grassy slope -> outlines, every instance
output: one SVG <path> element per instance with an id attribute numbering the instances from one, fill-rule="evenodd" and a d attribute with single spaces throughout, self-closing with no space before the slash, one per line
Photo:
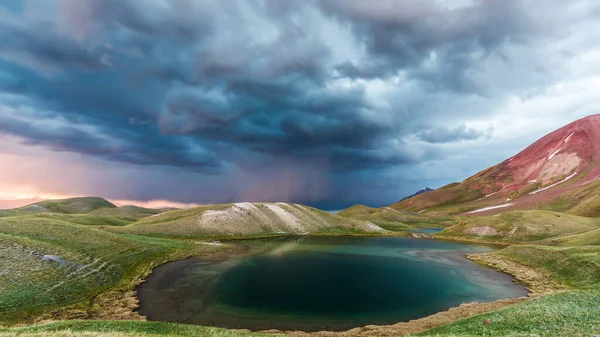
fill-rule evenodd
<path id="1" fill-rule="evenodd" d="M 103 208 L 92 211 L 87 214 L 108 217 L 118 218 L 123 220 L 132 222 L 151 216 L 162 213 L 163 210 L 156 209 L 152 209 L 140 207 L 129 205 L 131 206 L 123 206 L 116 208 Z"/>
<path id="2" fill-rule="evenodd" d="M 444 227 L 452 224 L 451 219 L 446 217 L 433 217 L 425 216 L 420 214 L 397 210 L 388 207 L 374 208 L 362 205 L 355 205 L 339 213 L 338 215 L 349 218 L 354 219 L 369 221 L 385 229 L 392 230 L 408 230 L 426 227 Z"/>
<path id="3" fill-rule="evenodd" d="M 517 261 L 525 265 L 544 270 L 550 273 L 556 279 L 567 286 L 575 288 L 590 287 L 600 287 L 600 246 L 572 247 L 553 247 L 537 245 L 517 245 L 508 247 L 494 254 Z"/>
<path id="4" fill-rule="evenodd" d="M 335 215 L 310 207 L 295 204 L 273 203 L 247 203 L 243 204 L 229 204 L 205 206 L 184 210 L 172 211 L 146 218 L 124 228 L 114 229 L 121 233 L 129 233 L 162 237 L 203 237 L 218 238 L 281 235 L 326 234 L 349 234 L 356 233 L 381 232 L 376 226 L 370 225 L 363 221 L 350 219 Z"/>
<path id="5" fill-rule="evenodd" d="M 544 272 L 572 290 L 538 298 L 495 312 L 466 319 L 422 333 L 421 336 L 555 336 L 582 336 L 600 334 L 600 256 L 600 232 L 597 219 L 584 218 L 542 211 L 525 211 L 523 212 L 510 212 L 491 217 L 484 217 L 472 220 L 478 225 L 488 225 L 498 229 L 505 233 L 517 222 L 528 223 L 533 230 L 525 230 L 518 236 L 509 238 L 510 241 L 534 241 L 542 237 L 552 236 L 532 244 L 510 246 L 493 254 Z M 464 224 L 449 229 L 445 235 L 460 236 L 474 225 Z M 482 324 L 485 319 L 493 320 L 491 325 Z M 483 238 L 491 240 L 504 239 L 500 237 Z"/>
<path id="6" fill-rule="evenodd" d="M 563 292 L 517 304 L 502 310 L 461 320 L 457 322 L 430 330 L 418 336 L 515 336 L 545 336 L 549 337 L 562 336 L 595 336 L 600 334 L 600 289 L 592 289 L 588 290 Z M 486 325 L 482 324 L 485 319 L 490 319 L 493 324 Z"/>
<path id="7" fill-rule="evenodd" d="M 596 229 L 585 233 L 564 236 L 557 238 L 550 238 L 539 243 L 552 246 L 600 246 L 600 229 Z"/>
<path id="8" fill-rule="evenodd" d="M 53 337 L 56 336 L 79 336 L 87 334 L 91 336 L 172 336 L 194 337 L 198 336 L 215 337 L 240 337 L 253 336 L 258 337 L 275 336 L 273 335 L 258 334 L 241 331 L 207 327 L 159 322 L 123 321 L 64 321 L 54 323 L 23 328 L 7 329 L 0 328 L 0 337 L 4 334 L 11 336 L 17 335 Z"/>
<path id="9" fill-rule="evenodd" d="M 475 206 L 469 206 L 469 202 L 477 200 L 485 196 L 477 190 L 469 188 L 468 182 L 450 184 L 436 190 L 418 195 L 414 197 L 397 203 L 390 206 L 392 209 L 401 210 L 412 212 L 420 212 L 444 214 L 458 214 L 475 209 Z M 468 206 L 463 206 L 464 203 Z"/>
<path id="10" fill-rule="evenodd" d="M 526 246 L 515 245 L 495 253 L 528 266 L 548 272 L 565 285 L 576 290 L 566 291 L 538 298 L 494 312 L 466 319 L 422 333 L 421 336 L 572 336 L 583 336 L 600 335 L 600 265 L 600 246 L 572 247 Z M 490 319 L 493 323 L 489 325 L 482 324 L 485 319 Z"/>
<path id="11" fill-rule="evenodd" d="M 541 240 L 569 235 L 584 233 L 600 228 L 600 219 L 588 218 L 554 212 L 533 210 L 535 211 L 513 211 L 491 216 L 473 217 L 464 217 L 455 225 L 446 229 L 438 235 L 442 238 L 452 239 L 456 238 L 463 239 L 483 240 L 492 242 L 515 243 L 535 242 Z"/>
<path id="12" fill-rule="evenodd" d="M 42 214 L 0 218 L 0 255 L 10 261 L 0 273 L 0 317 L 7 323 L 22 322 L 59 307 L 70 306 L 72 317 L 93 317 L 95 306 L 90 306 L 93 297 L 108 290 L 131 285 L 134 279 L 162 261 L 207 251 L 213 247 L 190 242 L 155 238 L 131 234 L 137 232 L 160 236 L 204 236 L 206 228 L 196 227 L 205 210 L 229 210 L 233 205 L 220 205 L 172 212 L 145 218 L 127 227 L 110 227 L 117 233 L 107 232 L 97 227 L 74 224 L 72 220 L 78 216 Z M 532 333 L 542 336 L 581 335 L 600 333 L 600 253 L 600 236 L 598 220 L 542 211 L 508 212 L 497 216 L 464 219 L 441 234 L 449 238 L 474 238 L 492 241 L 505 241 L 527 245 L 515 245 L 494 253 L 533 268 L 544 270 L 569 287 L 577 290 L 542 297 L 495 312 L 459 321 L 427 332 L 422 335 L 501 336 L 528 335 Z M 166 323 L 97 321 L 66 321 L 47 325 L 0 331 L 0 335 L 16 335 L 73 336 L 82 334 L 111 336 L 158 335 L 248 336 L 243 332 Z M 330 233 L 355 231 L 358 222 L 302 206 L 280 204 L 281 208 L 298 217 L 301 223 L 325 221 L 333 223 L 333 227 L 316 225 L 313 229 L 315 233 Z M 259 214 L 244 214 L 250 219 L 238 226 L 268 233 L 263 226 L 270 230 L 282 225 L 281 220 L 263 204 L 257 204 Z M 484 226 L 493 227 L 500 235 L 479 238 L 470 234 L 470 228 Z M 52 261 L 42 261 L 41 257 L 46 254 L 58 255 L 70 262 L 62 266 Z M 490 318 L 493 325 L 483 325 L 481 320 Z M 372 209 L 359 209 L 359 215 Z M 36 293 L 36 301 L 29 300 Z M 513 235 L 507 234 L 516 227 Z"/>
<path id="13" fill-rule="evenodd" d="M 29 321 L 35 317 L 61 307 L 72 306 L 70 316 L 87 317 L 90 313 L 90 302 L 96 295 L 107 290 L 127 285 L 157 263 L 180 256 L 186 256 L 216 249 L 212 246 L 200 245 L 187 242 L 110 233 L 96 228 L 75 224 L 61 220 L 41 218 L 36 216 L 0 218 L 0 255 L 3 261 L 0 277 L 0 320 L 9 323 Z M 44 261 L 43 256 L 57 256 L 61 259 L 57 261 Z"/>
<path id="14" fill-rule="evenodd" d="M 84 214 L 100 208 L 116 208 L 116 206 L 104 199 L 95 197 L 81 197 L 79 198 L 74 198 L 55 200 L 48 200 L 39 202 L 19 209 L 26 211 L 33 208 L 42 208 L 49 212 L 72 214 Z"/>
<path id="15" fill-rule="evenodd" d="M 165 261 L 217 250 L 224 247 L 206 245 L 186 240 L 175 240 L 155 237 L 190 237 L 239 235 L 250 236 L 276 234 L 343 234 L 373 232 L 373 227 L 361 221 L 348 219 L 300 205 L 276 204 L 257 204 L 251 207 L 247 204 L 239 219 L 214 219 L 204 227 L 196 227 L 206 210 L 231 210 L 233 205 L 224 205 L 169 212 L 143 219 L 132 225 L 118 227 L 127 224 L 126 220 L 99 214 L 119 214 L 119 209 L 113 208 L 110 213 L 103 209 L 86 214 L 41 213 L 25 215 L 0 217 L 0 256 L 4 262 L 0 271 L 0 323 L 29 322 L 43 314 L 60 317 L 94 317 L 98 301 L 93 300 L 95 296 L 119 288 L 125 289 L 153 267 Z M 298 220 L 292 224 L 283 220 L 290 218 Z M 146 211 L 134 208 L 137 215 Z"/>
<path id="16" fill-rule="evenodd" d="M 564 197 L 559 200 L 571 207 L 566 210 L 567 213 L 590 217 L 600 217 L 600 181 L 577 188 L 570 192 Z"/>
<path id="17" fill-rule="evenodd" d="M 20 216 L 24 219 L 45 219 L 50 221 L 55 220 L 59 220 L 75 224 L 93 226 L 124 226 L 133 222 L 131 221 L 117 217 L 106 216 L 100 215 L 95 215 L 91 213 L 83 214 L 70 214 L 52 213 L 48 212 L 46 213 L 42 213 L 30 215 Z"/>
<path id="18" fill-rule="evenodd" d="M 484 199 L 485 194 L 479 190 L 484 186 L 493 186 L 499 181 L 510 182 L 507 177 L 498 174 L 498 165 L 482 173 L 486 173 L 478 179 L 482 172 L 460 183 L 454 183 L 431 192 L 425 193 L 392 205 L 391 208 L 412 212 L 419 212 L 425 210 L 425 214 L 448 215 L 455 215 L 504 203 L 506 196 L 501 197 L 498 195 Z M 576 186 L 586 174 L 582 174 L 562 184 L 556 188 L 563 189 L 571 186 L 573 188 L 564 192 L 559 197 L 553 196 L 550 200 L 526 201 L 520 206 L 518 202 L 520 198 L 528 198 L 530 193 L 542 187 L 539 183 L 533 183 L 507 196 L 514 202 L 517 202 L 518 209 L 527 210 L 547 210 L 588 217 L 600 217 L 600 181 L 589 183 L 582 186 Z"/>

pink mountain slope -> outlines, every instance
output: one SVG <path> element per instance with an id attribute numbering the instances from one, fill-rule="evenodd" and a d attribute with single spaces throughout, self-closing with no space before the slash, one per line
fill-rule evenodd
<path id="1" fill-rule="evenodd" d="M 477 214 L 488 214 L 513 209 L 532 209 L 537 208 L 567 211 L 576 207 L 579 202 L 587 201 L 589 207 L 596 207 L 589 203 L 589 198 L 595 197 L 594 191 L 600 191 L 599 179 L 600 175 L 600 115 L 593 115 L 574 122 L 545 136 L 518 154 L 497 165 L 483 171 L 458 184 L 452 184 L 432 192 L 426 193 L 393 205 L 392 208 L 418 212 L 431 212 Z M 600 213 L 600 197 L 598 203 L 599 209 L 586 209 L 586 212 Z M 580 208 L 576 213 L 582 213 Z"/>

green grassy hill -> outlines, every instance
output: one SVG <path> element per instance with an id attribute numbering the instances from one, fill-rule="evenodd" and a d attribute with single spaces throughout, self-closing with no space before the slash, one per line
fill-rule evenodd
<path id="1" fill-rule="evenodd" d="M 78 198 L 60 199 L 43 201 L 22 207 L 15 210 L 24 213 L 32 213 L 49 212 L 71 214 L 81 214 L 88 213 L 95 210 L 103 208 L 116 208 L 116 206 L 103 198 L 93 197 L 80 197 Z"/>
<path id="2" fill-rule="evenodd" d="M 569 235 L 586 233 L 600 228 L 600 219 L 589 218 L 555 212 L 534 210 L 535 211 L 519 211 L 507 212 L 491 216 L 473 217 L 466 217 L 456 220 L 457 224 L 436 235 L 441 238 L 454 239 L 461 239 L 508 243 L 517 243 L 532 242 Z"/>
<path id="3" fill-rule="evenodd" d="M 156 266 L 163 262 L 237 247 L 231 244 L 208 244 L 197 239 L 208 238 L 236 238 L 283 235 L 388 234 L 376 225 L 393 229 L 406 229 L 452 225 L 436 236 L 445 239 L 502 243 L 510 246 L 493 253 L 479 254 L 478 262 L 494 266 L 495 261 L 504 261 L 524 270 L 535 271 L 548 278 L 559 292 L 512 305 L 504 309 L 464 319 L 423 332 L 422 336 L 530 336 L 577 336 L 600 334 L 600 220 L 544 210 L 507 212 L 492 216 L 453 218 L 437 218 L 385 208 L 353 207 L 335 215 L 302 205 L 279 203 L 243 203 L 207 206 L 166 212 L 136 207 L 99 207 L 82 214 L 68 214 L 107 204 L 94 197 L 83 200 L 60 202 L 52 207 L 62 213 L 44 212 L 27 214 L 19 210 L 4 214 L 0 221 L 0 324 L 30 323 L 41 319 L 136 318 L 133 310 L 137 304 L 128 291 Z M 252 336 L 247 332 L 158 322 L 73 320 L 35 326 L 0 328 L 0 336 L 147 336 Z M 519 279 L 527 285 L 539 281 L 525 272 Z M 357 333 L 379 335 L 375 331 L 355 329 Z M 492 325 L 481 324 L 484 319 L 492 319 Z M 49 205 L 34 205 L 43 208 Z"/>
<path id="4" fill-rule="evenodd" d="M 55 213 L 45 212 L 47 213 L 42 213 L 27 215 L 19 215 L 24 219 L 36 219 L 59 220 L 74 224 L 93 226 L 124 226 L 132 223 L 133 221 L 128 220 L 118 217 L 95 215 L 90 213 L 86 214 L 71 214 Z"/>
<path id="5" fill-rule="evenodd" d="M 552 246 L 600 246 L 600 229 L 596 229 L 588 232 L 583 233 L 564 236 L 556 238 L 550 238 L 539 243 Z"/>
<path id="6" fill-rule="evenodd" d="M 386 232 L 373 224 L 341 217 L 301 205 L 261 203 L 255 204 L 245 203 L 202 207 L 193 209 L 164 212 L 134 207 L 116 208 L 103 208 L 84 214 L 52 213 L 48 212 L 0 217 L 0 256 L 3 262 L 0 272 L 0 322 L 8 323 L 29 321 L 40 316 L 80 318 L 95 317 L 95 311 L 102 311 L 98 296 L 118 288 L 129 287 L 153 267 L 165 261 L 222 249 L 227 245 L 207 245 L 197 241 L 173 240 L 158 237 L 246 237 L 272 235 L 379 233 Z M 90 208 L 80 201 L 59 203 L 61 211 L 82 211 Z M 98 200 L 86 199 L 96 205 L 106 204 Z M 145 217 L 131 225 L 132 220 L 138 217 Z M 130 306 L 124 312 L 131 313 Z M 132 305 L 126 300 L 124 306 Z"/>
<path id="7" fill-rule="evenodd" d="M 347 218 L 335 215 L 307 206 L 283 203 L 239 203 L 205 206 L 184 210 L 171 211 L 145 218 L 129 226 L 119 229 L 119 233 L 127 233 L 165 237 L 238 237 L 284 235 L 372 233 L 385 233 L 386 231 L 371 223 Z"/>
<path id="8" fill-rule="evenodd" d="M 387 230 L 409 230 L 426 227 L 444 227 L 452 225 L 451 218 L 447 217 L 434 217 L 393 209 L 389 207 L 374 208 L 362 205 L 355 205 L 337 214 L 343 217 L 371 222 Z"/>
<path id="9" fill-rule="evenodd" d="M 89 212 L 90 215 L 95 215 L 102 216 L 119 218 L 124 220 L 133 222 L 144 218 L 162 213 L 167 210 L 157 209 L 152 209 L 129 205 L 115 208 L 114 207 L 108 208 L 102 208 Z"/>
<path id="10" fill-rule="evenodd" d="M 548 337 L 565 336 L 600 336 L 600 323 L 598 317 L 600 317 L 600 288 L 586 290 L 562 292 L 552 295 L 534 299 L 511 306 L 505 309 L 471 317 L 421 333 L 417 336 L 439 337 L 444 336 L 478 337 L 483 336 L 489 337 L 530 336 Z M 490 324 L 484 324 L 484 320 L 489 320 Z"/>
<path id="11" fill-rule="evenodd" d="M 188 242 L 110 233 L 100 229 L 48 217 L 32 216 L 0 218 L 0 254 L 2 262 L 2 268 L 0 272 L 0 322 L 8 323 L 28 321 L 42 314 L 60 317 L 89 317 L 97 309 L 92 304 L 97 295 L 112 289 L 129 285 L 152 267 L 164 261 L 178 256 L 182 257 L 218 249 L 220 247 L 196 244 Z M 119 305 L 118 301 L 110 305 Z"/>
<path id="12" fill-rule="evenodd" d="M 402 210 L 410 212 L 419 212 L 446 215 L 458 214 L 478 208 L 470 203 L 480 199 L 485 196 L 481 192 L 468 186 L 468 184 L 464 183 L 453 183 L 430 192 L 421 194 L 394 204 L 389 207 L 398 210 Z"/>

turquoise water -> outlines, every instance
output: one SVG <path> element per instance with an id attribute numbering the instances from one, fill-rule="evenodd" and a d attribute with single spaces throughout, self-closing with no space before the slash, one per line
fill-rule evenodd
<path id="1" fill-rule="evenodd" d="M 156 269 L 147 281 L 139 287 L 140 313 L 150 320 L 166 321 L 256 330 L 271 329 L 315 331 L 320 330 L 342 330 L 369 324 L 389 324 L 427 316 L 464 303 L 476 301 L 482 302 L 527 295 L 525 288 L 513 283 L 510 276 L 476 265 L 462 256 L 466 253 L 491 251 L 495 248 L 479 245 L 401 238 L 307 237 L 298 239 L 272 239 L 247 242 L 252 246 L 268 247 L 267 251 L 259 254 L 220 261 L 205 261 L 193 259 L 171 263 Z"/>
<path id="2" fill-rule="evenodd" d="M 439 233 L 445 229 L 443 228 L 421 228 L 417 230 L 414 232 L 423 233 L 434 234 Z"/>

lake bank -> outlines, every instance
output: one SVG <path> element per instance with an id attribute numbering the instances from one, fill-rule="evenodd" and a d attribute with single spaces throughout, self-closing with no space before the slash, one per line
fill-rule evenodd
<path id="1" fill-rule="evenodd" d="M 468 246 L 435 240 L 419 240 L 400 238 L 359 239 L 355 238 L 346 238 L 341 240 L 347 243 L 340 246 L 330 247 L 322 243 L 326 241 L 340 239 L 321 238 L 303 238 L 306 242 L 290 242 L 279 247 L 269 247 L 271 252 L 283 256 L 290 254 L 293 258 L 285 263 L 275 265 L 277 270 L 284 268 L 289 264 L 293 265 L 285 274 L 294 275 L 291 282 L 296 278 L 302 278 L 302 274 L 295 274 L 295 269 L 306 270 L 307 266 L 303 261 L 302 254 L 309 254 L 312 265 L 321 263 L 329 268 L 336 263 L 328 257 L 333 254 L 344 261 L 338 272 L 344 275 L 352 275 L 357 278 L 359 274 L 353 274 L 352 268 L 367 268 L 368 273 L 377 275 L 381 271 L 377 268 L 371 269 L 373 265 L 387 266 L 391 262 L 397 265 L 406 264 L 412 268 L 418 268 L 423 272 L 432 274 L 410 285 L 406 280 L 405 270 L 392 272 L 401 274 L 391 274 L 391 280 L 397 280 L 409 288 L 417 287 L 423 282 L 431 282 L 430 288 L 425 292 L 410 291 L 407 293 L 418 293 L 422 298 L 415 299 L 420 306 L 434 305 L 427 310 L 420 308 L 421 312 L 413 315 L 397 311 L 397 305 L 390 301 L 388 309 L 396 311 L 396 316 L 383 317 L 388 313 L 384 311 L 376 311 L 386 309 L 386 297 L 393 296 L 400 296 L 399 299 L 407 300 L 396 287 L 393 283 L 386 288 L 385 283 L 381 292 L 360 288 L 349 288 L 360 294 L 365 293 L 365 298 L 352 299 L 331 297 L 327 298 L 328 294 L 337 290 L 333 288 L 324 293 L 319 295 L 318 291 L 322 285 L 315 283 L 311 286 L 316 289 L 319 300 L 325 307 L 321 309 L 320 317 L 328 317 L 333 321 L 340 320 L 331 315 L 339 309 L 329 302 L 346 301 L 345 308 L 354 305 L 360 308 L 369 308 L 371 302 L 376 303 L 370 307 L 375 311 L 368 314 L 375 318 L 375 323 L 380 322 L 389 325 L 398 322 L 427 316 L 472 301 L 467 298 L 481 298 L 488 302 L 495 300 L 491 295 L 496 289 L 480 290 L 483 294 L 477 295 L 475 289 L 479 289 L 476 279 L 483 277 L 488 281 L 500 277 L 495 271 L 481 268 L 468 261 L 458 253 L 443 251 L 444 249 L 451 250 Z M 206 267 L 207 261 L 188 259 L 188 262 L 180 261 L 157 268 L 158 272 L 152 280 L 153 273 L 146 282 L 153 282 L 160 278 L 164 279 L 156 283 L 158 287 L 151 296 L 145 296 L 141 294 L 140 299 L 144 301 L 144 297 L 156 300 L 156 295 L 161 292 L 160 283 L 172 282 L 182 275 L 175 273 L 165 279 L 164 274 L 168 274 L 167 269 L 176 269 L 188 266 L 195 265 L 192 269 L 185 272 L 195 276 L 184 283 L 181 293 L 191 296 L 197 296 L 195 305 L 199 305 L 199 307 L 192 306 L 193 310 L 203 310 L 210 315 L 212 321 L 204 322 L 192 322 L 196 324 L 224 326 L 229 328 L 234 327 L 248 328 L 250 325 L 235 325 L 241 322 L 247 323 L 252 321 L 257 322 L 263 320 L 267 323 L 253 325 L 253 330 L 266 330 L 274 327 L 289 331 L 296 326 L 285 323 L 278 326 L 271 322 L 281 320 L 281 316 L 275 319 L 269 313 L 269 307 L 272 303 L 263 303 L 256 307 L 257 303 L 268 301 L 260 293 L 274 289 L 267 287 L 261 287 L 261 284 L 270 280 L 261 280 L 251 283 L 257 297 L 249 298 L 247 303 L 229 303 L 232 298 L 239 302 L 239 298 L 243 299 L 247 291 L 241 289 L 239 293 L 234 292 L 229 295 L 210 283 L 220 278 L 214 276 L 220 272 Z M 304 293 L 298 290 L 276 289 L 283 298 L 291 298 L 288 309 L 275 308 L 275 311 L 288 312 L 298 317 L 301 321 L 312 317 L 300 310 L 312 310 L 309 302 L 304 304 L 304 298 L 312 296 L 310 292 Z M 446 284 L 435 282 L 436 277 L 443 276 L 438 269 L 441 263 L 445 269 L 451 268 L 454 273 L 462 274 L 461 268 L 468 266 L 469 271 L 467 276 L 462 275 L 456 276 L 449 273 L 445 276 Z M 189 323 L 192 318 L 188 313 L 178 314 L 175 309 L 168 309 L 171 316 L 161 320 Z M 368 325 L 368 321 L 363 321 L 359 319 L 350 326 L 334 325 L 338 328 L 328 326 L 329 330 L 335 329 L 341 332 L 353 327 Z M 435 306 L 436 295 L 438 300 L 449 293 L 460 293 L 462 297 L 454 298 L 448 298 L 447 306 Z M 270 265 L 283 257 L 279 257 L 275 259 L 259 260 L 252 262 L 264 265 L 269 271 Z M 300 330 L 309 331 L 318 331 L 321 323 L 317 322 L 314 326 L 299 325 Z M 228 260 L 230 265 L 224 269 L 232 268 L 241 263 L 244 258 L 234 258 Z M 214 289 L 205 291 L 198 291 L 197 287 L 189 288 L 189 283 L 200 282 L 207 289 Z M 350 311 L 345 313 L 344 319 L 357 319 L 356 313 L 361 315 L 365 314 L 359 310 L 354 313 Z M 280 281 L 284 283 L 290 281 L 284 277 L 273 273 L 270 277 L 276 283 Z M 410 245 L 404 250 L 389 245 L 395 241 Z M 252 276 L 252 266 L 243 266 L 244 272 L 237 271 L 237 275 L 248 275 L 248 270 Z M 354 245 L 357 240 L 361 242 L 367 242 L 371 245 L 375 242 L 375 246 L 371 247 L 360 244 L 356 246 L 348 245 L 349 240 Z M 185 301 L 185 296 L 179 295 L 174 302 L 178 305 L 173 307 L 190 305 L 181 302 L 181 296 Z M 212 304 L 210 296 L 221 296 L 218 305 Z M 161 307 L 170 308 L 169 301 L 162 299 Z M 506 276 L 506 286 L 511 286 L 512 277 Z M 233 321 L 223 318 L 228 315 L 238 316 Z M 235 288 L 241 285 L 235 282 L 230 282 L 229 287 Z M 157 319 L 156 313 L 151 313 L 149 319 Z M 374 288 L 382 288 L 382 284 L 370 286 Z M 252 311 L 258 311 L 260 315 L 248 314 Z M 325 268 L 320 271 L 322 275 L 328 272 Z M 177 288 L 169 290 L 172 294 L 177 292 Z M 143 302 L 141 314 L 145 314 Z M 484 248 L 478 247 L 475 252 L 480 251 Z M 443 250 L 434 252 L 435 247 Z M 490 247 L 483 251 L 492 251 Z M 362 280 L 368 285 L 369 280 Z M 217 264 L 223 260 L 212 262 Z M 304 284 L 311 281 L 304 280 Z M 337 284 L 344 284 L 340 280 Z M 245 321 L 239 317 L 246 317 Z M 469 288 L 463 285 L 470 284 Z M 386 275 L 385 280 L 390 278 Z M 520 294 L 526 295 L 525 291 Z M 352 284 L 348 287 L 356 286 Z M 397 319 L 389 317 L 399 317 Z M 227 274 L 226 270 L 223 274 Z"/>

